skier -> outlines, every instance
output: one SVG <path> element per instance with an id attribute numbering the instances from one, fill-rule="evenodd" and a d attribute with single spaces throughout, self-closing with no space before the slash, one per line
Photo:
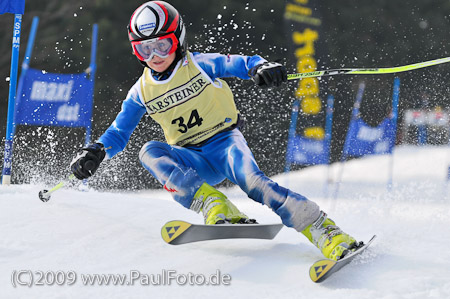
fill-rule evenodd
<path id="1" fill-rule="evenodd" d="M 243 123 L 235 104 L 231 90 L 225 81 L 219 78 L 234 77 L 253 80 L 260 88 L 277 87 L 287 80 L 286 67 L 276 62 L 269 62 L 259 56 L 226 55 L 189 52 L 186 41 L 186 30 L 181 15 L 173 6 L 163 1 L 149 1 L 137 8 L 132 15 L 128 27 L 128 34 L 134 54 L 145 67 L 142 75 L 129 91 L 115 120 L 97 142 L 81 149 L 71 163 L 71 170 L 78 179 L 85 179 L 93 175 L 105 157 L 109 159 L 124 149 L 132 133 L 146 111 L 162 128 L 167 142 L 149 141 L 140 150 L 139 157 L 142 164 L 183 207 L 203 213 L 205 224 L 209 225 L 245 223 L 255 223 L 228 200 L 224 194 L 213 187 L 226 178 L 238 185 L 252 200 L 266 205 L 279 215 L 284 225 L 291 227 L 302 233 L 328 258 L 338 260 L 360 245 L 354 238 L 340 230 L 315 203 L 300 195 L 275 183 L 260 170 L 240 130 Z"/>

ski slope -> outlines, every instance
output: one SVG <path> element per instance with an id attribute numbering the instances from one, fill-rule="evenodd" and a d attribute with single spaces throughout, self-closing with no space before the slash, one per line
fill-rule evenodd
<path id="1" fill-rule="evenodd" d="M 318 166 L 274 177 L 277 182 L 307 196 L 319 204 L 339 226 L 359 240 L 367 240 L 375 233 L 378 237 L 366 253 L 335 276 L 321 284 L 313 284 L 308 277 L 309 265 L 323 256 L 304 237 L 292 229 L 284 228 L 274 240 L 224 240 L 173 246 L 165 244 L 160 237 L 160 228 L 166 221 L 179 219 L 201 223 L 201 216 L 183 208 L 173 201 L 167 193 L 159 190 L 125 193 L 86 192 L 64 189 L 55 192 L 49 202 L 43 203 L 38 198 L 38 191 L 46 186 L 28 185 L 0 186 L 0 298 L 266 298 L 343 298 L 350 299 L 377 298 L 450 298 L 450 204 L 449 187 L 445 185 L 445 178 L 450 159 L 450 149 L 446 147 L 400 147 L 395 149 L 393 174 L 394 184 L 391 193 L 386 190 L 390 156 L 373 156 L 347 162 L 343 170 L 343 181 L 336 199 L 332 200 L 333 187 L 325 188 L 326 177 L 335 178 L 343 165 L 336 163 L 330 167 Z M 242 210 L 262 223 L 280 222 L 277 216 L 268 209 L 250 200 L 237 187 L 222 190 Z M 82 278 L 90 274 L 108 274 L 131 275 L 131 271 L 142 276 L 131 285 L 92 285 L 83 283 Z M 182 285 L 184 279 L 191 273 L 201 283 L 201 275 L 207 278 L 219 272 L 222 277 L 231 277 L 228 285 Z M 170 271 L 174 277 L 169 285 L 153 285 L 140 278 L 161 275 Z M 39 283 L 50 283 L 52 275 L 57 273 L 60 285 L 35 285 Z M 76 274 L 76 281 L 68 285 L 69 276 Z M 29 283 L 32 276 L 34 280 L 30 287 L 19 283 Z M 42 273 L 47 273 L 47 280 L 41 279 Z"/>

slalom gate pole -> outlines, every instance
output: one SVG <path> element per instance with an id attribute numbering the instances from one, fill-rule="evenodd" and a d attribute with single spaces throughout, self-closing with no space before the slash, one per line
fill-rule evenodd
<path id="1" fill-rule="evenodd" d="M 1 183 L 4 185 L 10 185 L 11 181 L 11 175 L 13 151 L 14 127 L 15 109 L 16 91 L 18 67 L 19 54 L 20 42 L 21 26 L 22 22 L 22 14 L 15 14 L 14 26 L 13 31 L 12 48 L 12 52 L 10 74 L 9 95 L 8 100 L 8 104 L 7 123 L 5 143 L 4 158 Z"/>

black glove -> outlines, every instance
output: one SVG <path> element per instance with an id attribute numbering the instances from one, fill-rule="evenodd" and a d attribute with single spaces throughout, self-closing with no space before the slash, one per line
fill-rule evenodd
<path id="1" fill-rule="evenodd" d="M 106 154 L 103 144 L 99 143 L 95 143 L 88 146 L 79 150 L 76 157 L 72 161 L 70 165 L 71 170 L 75 177 L 81 180 L 86 179 L 93 175 L 96 171 L 103 160 Z"/>
<path id="2" fill-rule="evenodd" d="M 252 78 L 252 79 L 258 86 L 263 88 L 277 86 L 275 87 L 279 87 L 282 83 L 287 81 L 287 71 L 285 67 L 279 63 L 275 62 L 264 62 L 264 63 L 256 66 L 250 69 L 249 74 Z"/>

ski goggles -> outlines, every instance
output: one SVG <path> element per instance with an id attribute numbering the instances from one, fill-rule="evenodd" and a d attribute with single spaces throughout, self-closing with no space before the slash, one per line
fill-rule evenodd
<path id="1" fill-rule="evenodd" d="M 134 54 L 142 61 L 149 61 L 156 55 L 162 58 L 166 58 L 176 50 L 178 45 L 178 40 L 172 32 L 171 34 L 160 37 L 155 38 L 141 41 L 133 41 L 131 42 Z"/>

